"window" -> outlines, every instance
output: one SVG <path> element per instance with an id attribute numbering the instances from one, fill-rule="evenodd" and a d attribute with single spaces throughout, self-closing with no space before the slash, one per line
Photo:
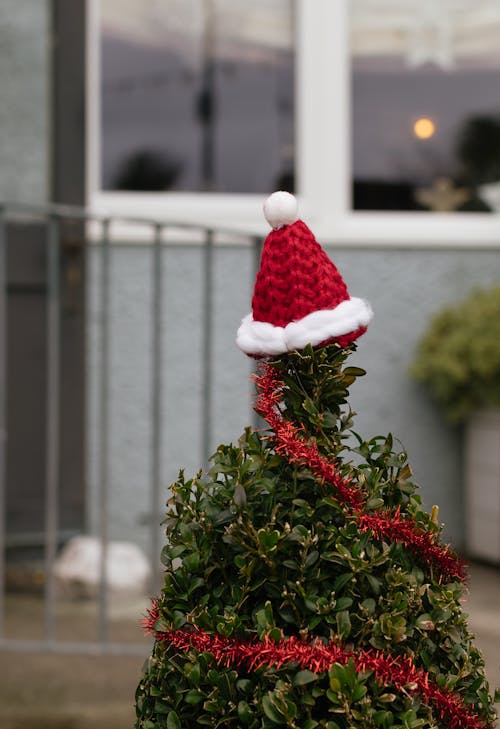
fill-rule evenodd
<path id="1" fill-rule="evenodd" d="M 279 187 L 291 188 L 293 183 L 294 74 L 292 35 L 292 0 L 166 0 L 145 3 L 141 0 L 100 0 L 99 30 L 101 47 L 101 185 L 103 189 L 151 192 L 176 191 L 234 193 L 267 193 Z"/>
<path id="2" fill-rule="evenodd" d="M 143 3 L 138 0 L 88 0 L 88 198 L 94 212 L 125 213 L 235 227 L 260 234 L 267 230 L 261 214 L 262 195 L 276 187 L 293 188 L 300 199 L 300 210 L 322 240 L 348 244 L 498 246 L 500 232 L 496 217 L 485 211 L 496 209 L 497 185 L 496 162 L 480 180 L 458 154 L 459 129 L 479 115 L 496 116 L 500 40 L 497 0 L 441 0 L 257 0 L 166 0 Z M 452 45 L 439 45 L 446 33 L 429 14 L 439 10 L 452 29 Z M 440 194 L 455 196 L 452 207 L 434 204 Z M 450 85 L 449 104 L 442 104 L 442 85 Z M 444 52 L 453 49 L 451 66 Z M 486 145 L 486 157 L 493 148 L 493 140 Z M 433 86 L 432 100 L 425 88 Z"/>
<path id="3" fill-rule="evenodd" d="M 488 211 L 494 206 L 492 184 L 500 185 L 500 5 L 490 0 L 476 2 L 415 0 L 353 0 L 350 6 L 352 73 L 352 149 L 353 205 L 355 209 L 381 210 Z"/>

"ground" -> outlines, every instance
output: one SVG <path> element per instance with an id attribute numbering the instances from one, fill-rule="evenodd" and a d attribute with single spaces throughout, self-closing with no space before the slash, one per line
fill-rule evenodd
<path id="1" fill-rule="evenodd" d="M 98 656 L 66 655 L 5 651 L 0 653 L 0 729 L 131 729 L 134 720 L 133 697 L 144 658 L 148 655 L 150 642 L 143 638 L 140 624 L 146 605 L 145 601 L 129 600 L 112 603 L 110 637 L 116 643 L 144 643 L 144 656 Z M 470 594 L 465 607 L 470 616 L 470 625 L 485 656 L 488 676 L 492 686 L 500 686 L 500 569 L 475 565 L 471 569 Z M 7 610 L 7 628 L 9 636 L 20 639 L 41 638 L 40 623 L 43 614 L 40 597 L 24 594 L 8 595 Z M 65 603 L 60 604 L 58 612 L 58 635 L 65 640 L 94 640 L 96 632 L 96 607 L 91 603 Z"/>

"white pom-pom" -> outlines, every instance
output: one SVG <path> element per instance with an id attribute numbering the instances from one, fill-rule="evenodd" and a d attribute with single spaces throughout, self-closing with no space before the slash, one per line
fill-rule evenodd
<path id="1" fill-rule="evenodd" d="M 264 203 L 263 207 L 265 217 L 273 229 L 277 229 L 285 225 L 289 225 L 295 222 L 298 218 L 298 204 L 296 198 L 290 193 L 283 191 L 277 191 L 270 195 Z"/>

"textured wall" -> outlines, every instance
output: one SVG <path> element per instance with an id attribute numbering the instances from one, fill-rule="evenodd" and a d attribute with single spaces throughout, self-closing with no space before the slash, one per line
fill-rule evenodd
<path id="1" fill-rule="evenodd" d="M 352 389 L 351 405 L 358 414 L 354 428 L 365 437 L 392 432 L 407 450 L 427 507 L 437 502 L 441 507 L 440 516 L 447 526 L 447 537 L 460 546 L 464 530 L 460 431 L 449 426 L 422 389 L 408 378 L 408 368 L 413 357 L 416 340 L 425 328 L 431 314 L 444 304 L 465 296 L 468 289 L 500 280 L 500 262 L 498 252 L 426 250 L 328 249 L 343 274 L 351 293 L 371 300 L 376 316 L 367 334 L 361 340 L 352 362 L 369 372 Z M 147 487 L 149 474 L 150 426 L 149 420 L 151 347 L 150 326 L 151 257 L 149 249 L 137 246 L 117 246 L 113 251 L 112 313 L 111 464 L 113 537 L 129 536 L 145 545 L 147 538 L 144 522 L 149 510 Z M 163 271 L 166 293 L 163 315 L 165 389 L 161 398 L 165 424 L 162 446 L 163 503 L 167 486 L 182 465 L 190 476 L 203 464 L 200 449 L 201 378 L 201 304 L 202 258 L 199 247 L 175 247 L 167 250 Z M 249 374 L 252 363 L 236 349 L 233 338 L 241 317 L 248 312 L 252 285 L 252 254 L 248 248 L 219 248 L 216 252 L 215 271 L 214 356 L 215 400 L 213 424 L 213 446 L 222 441 L 235 441 L 251 419 Z M 96 383 L 98 348 L 98 250 L 93 248 L 90 259 L 89 364 L 90 386 L 89 430 L 90 438 L 90 471 L 95 490 L 96 459 L 99 436 L 96 415 L 97 396 Z M 94 501 L 92 523 L 96 525 L 97 513 Z"/>
<path id="2" fill-rule="evenodd" d="M 48 0 L 3 0 L 0 4 L 0 84 L 1 92 L 0 115 L 0 200 L 35 202 L 44 201 L 48 196 L 49 132 L 49 4 Z"/>
<path id="3" fill-rule="evenodd" d="M 144 247 L 118 246 L 112 252 L 111 419 L 111 436 L 112 534 L 114 538 L 129 536 L 144 545 L 147 540 L 147 519 L 150 508 L 148 485 L 151 444 L 150 408 L 151 400 L 151 290 L 152 262 L 150 249 Z M 168 248 L 164 261 L 163 353 L 164 357 L 162 407 L 164 424 L 162 443 L 162 513 L 169 483 L 176 478 L 180 466 L 185 467 L 187 476 L 194 474 L 202 466 L 201 439 L 202 390 L 202 257 L 199 247 Z M 250 299 L 250 272 L 252 257 L 250 249 L 216 249 L 215 256 L 213 367 L 214 391 L 212 448 L 222 441 L 236 440 L 245 424 L 250 423 L 251 362 L 239 352 L 234 342 L 234 334 Z M 90 522 L 92 527 L 98 524 L 98 509 L 95 496 L 99 442 L 98 409 L 99 329 L 99 251 L 92 248 L 88 280 L 90 287 L 88 327 L 89 345 L 89 472 L 92 492 Z"/>

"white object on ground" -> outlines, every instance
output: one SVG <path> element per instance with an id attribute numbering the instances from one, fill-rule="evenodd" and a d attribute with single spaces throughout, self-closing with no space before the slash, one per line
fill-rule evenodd
<path id="1" fill-rule="evenodd" d="M 100 592 L 102 547 L 100 539 L 92 536 L 78 536 L 69 540 L 56 559 L 54 565 L 54 574 L 58 588 L 63 595 L 73 598 L 96 598 Z M 143 595 L 148 592 L 151 570 L 149 562 L 140 548 L 132 542 L 113 541 L 108 543 L 106 560 L 107 586 L 110 594 Z"/>

